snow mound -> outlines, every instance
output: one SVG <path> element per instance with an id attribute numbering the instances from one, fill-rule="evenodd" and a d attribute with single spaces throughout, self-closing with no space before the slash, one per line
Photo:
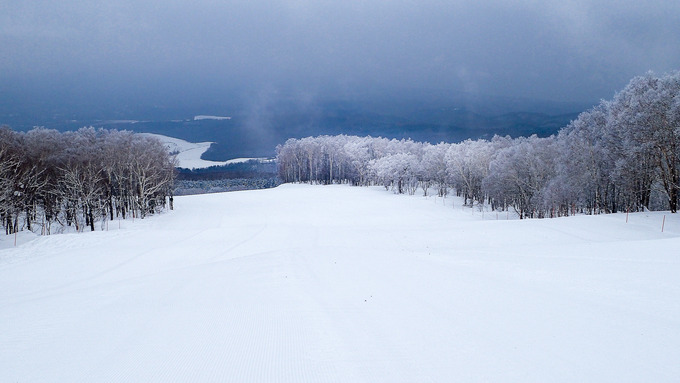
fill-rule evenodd
<path id="1" fill-rule="evenodd" d="M 680 218 L 667 214 L 661 233 L 662 213 L 623 214 L 522 221 L 460 206 L 461 200 L 394 195 L 379 188 L 336 186 L 284 185 L 274 189 L 175 198 L 175 211 L 148 219 L 123 222 L 120 229 L 43 237 L 0 252 L 0 381 L 137 381 L 142 382 L 195 381 L 293 382 L 306 381 L 379 382 L 450 381 L 559 382 L 590 381 L 639 381 L 668 382 L 680 380 L 680 257 Z"/>

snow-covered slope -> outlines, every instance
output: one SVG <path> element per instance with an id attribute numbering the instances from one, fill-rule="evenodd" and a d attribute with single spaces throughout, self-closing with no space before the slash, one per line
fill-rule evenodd
<path id="1" fill-rule="evenodd" d="M 121 381 L 152 382 L 418 382 L 492 381 L 541 382 L 670 382 L 680 380 L 680 218 L 668 215 L 661 233 L 662 214 L 632 214 L 627 224 L 625 214 L 520 221 L 464 209 L 448 200 L 393 195 L 378 188 L 284 185 L 275 189 L 176 198 L 176 211 L 141 221 L 111 223 L 108 231 L 40 237 L 21 246 L 0 250 L 0 382 L 98 382 Z"/>
<path id="2" fill-rule="evenodd" d="M 201 155 L 208 150 L 212 142 L 191 143 L 180 139 L 157 134 L 147 133 L 141 133 L 139 134 L 157 138 L 166 145 L 171 153 L 177 153 L 178 166 L 183 168 L 192 169 L 206 168 L 213 166 L 222 166 L 227 164 L 244 162 L 255 159 L 260 160 L 265 160 L 260 158 L 238 158 L 225 161 L 211 161 L 201 159 Z"/>

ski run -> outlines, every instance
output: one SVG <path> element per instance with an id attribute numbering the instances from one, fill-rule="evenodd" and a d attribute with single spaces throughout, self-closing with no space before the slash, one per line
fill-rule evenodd
<path id="1" fill-rule="evenodd" d="M 666 212 L 581 216 L 536 220 L 516 220 L 512 214 L 464 207 L 460 199 L 396 195 L 380 187 L 318 186 L 288 184 L 268 190 L 176 197 L 175 210 L 141 220 L 112 221 L 101 231 L 33 237 L 22 232 L 14 248 L 14 236 L 0 236 L 0 382 L 614 382 L 676 382 L 680 380 L 680 217 Z"/>

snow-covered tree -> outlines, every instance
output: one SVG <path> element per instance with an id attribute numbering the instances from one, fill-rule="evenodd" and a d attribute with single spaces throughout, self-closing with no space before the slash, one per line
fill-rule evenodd
<path id="1" fill-rule="evenodd" d="M 678 118 L 678 110 L 680 103 L 680 72 L 656 78 L 652 73 L 634 78 L 614 99 L 610 123 L 617 127 L 624 143 L 628 144 L 621 155 L 629 173 L 639 185 L 643 206 L 648 207 L 650 193 L 655 181 L 661 184 L 666 194 L 668 206 L 672 212 L 676 212 L 678 208 L 680 185 L 680 118 Z"/>
<path id="2" fill-rule="evenodd" d="M 326 136 L 291 139 L 277 149 L 279 173 L 284 182 L 349 182 L 355 185 L 381 184 L 399 193 L 413 193 L 420 186 L 426 196 L 431 185 L 437 186 L 437 193 L 442 197 L 450 186 L 470 204 L 489 201 L 494 209 L 514 207 L 522 218 L 565 215 L 580 212 L 591 214 L 654 208 L 668 208 L 675 213 L 680 203 L 680 71 L 659 77 L 651 73 L 635 78 L 610 101 L 603 101 L 592 109 L 582 113 L 555 137 L 541 138 L 534 136 L 526 138 L 495 137 L 491 140 L 468 140 L 458 143 L 425 144 L 413 141 L 370 137 Z"/>
<path id="3" fill-rule="evenodd" d="M 445 196 L 448 191 L 448 178 L 446 155 L 451 144 L 444 143 L 440 143 L 436 145 L 425 145 L 423 148 L 422 167 L 424 184 L 432 184 L 436 189 L 437 195 L 441 197 Z M 427 195 L 427 188 L 424 187 L 424 194 Z"/>
<path id="4" fill-rule="evenodd" d="M 84 128 L 74 132 L 60 133 L 56 131 L 38 128 L 25 133 L 14 132 L 8 128 L 1 128 L 0 134 L 0 218 L 7 234 L 26 228 L 35 231 L 39 225 L 41 234 L 50 234 L 52 225 L 56 222 L 66 226 L 75 226 L 79 231 L 87 227 L 94 231 L 95 220 L 114 219 L 114 212 L 124 215 L 129 209 L 136 210 L 142 217 L 165 204 L 165 196 L 171 196 L 174 177 L 174 161 L 160 141 L 131 133 L 89 128 Z"/>
<path id="5" fill-rule="evenodd" d="M 419 161 L 416 155 L 408 153 L 395 153 L 397 154 L 388 155 L 372 161 L 370 167 L 377 180 L 383 184 L 386 188 L 390 188 L 396 193 L 401 194 L 407 192 L 412 195 L 416 192 L 418 185 Z"/>
<path id="6" fill-rule="evenodd" d="M 543 217 L 548 209 L 543 203 L 542 194 L 545 188 L 554 175 L 555 168 L 554 164 L 555 138 L 539 138 L 535 136 L 527 138 L 519 138 L 510 146 L 499 151 L 494 159 L 489 164 L 489 175 L 483 180 L 483 187 L 495 203 L 512 206 L 521 218 Z"/>
<path id="7" fill-rule="evenodd" d="M 493 147 L 485 140 L 467 140 L 458 144 L 454 144 L 450 146 L 446 154 L 447 169 L 452 184 L 456 189 L 464 198 L 464 203 L 472 205 L 476 201 L 483 202 L 485 197 L 482 188 L 482 181 L 488 174 L 489 164 L 492 158 L 493 152 Z"/>

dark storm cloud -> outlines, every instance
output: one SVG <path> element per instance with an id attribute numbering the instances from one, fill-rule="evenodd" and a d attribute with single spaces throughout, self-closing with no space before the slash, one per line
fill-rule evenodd
<path id="1" fill-rule="evenodd" d="M 476 93 L 568 100 L 593 100 L 610 97 L 633 76 L 651 70 L 663 72 L 679 68 L 680 4 L 668 1 L 476 1 L 397 0 L 241 1 L 134 1 L 96 2 L 75 0 L 16 2 L 0 0 L 0 84 L 50 84 L 80 88 L 111 89 L 132 93 L 152 90 L 190 95 L 218 93 L 226 89 L 255 89 L 254 93 L 284 88 L 307 96 L 330 93 L 349 94 L 394 89 L 446 89 Z"/>

